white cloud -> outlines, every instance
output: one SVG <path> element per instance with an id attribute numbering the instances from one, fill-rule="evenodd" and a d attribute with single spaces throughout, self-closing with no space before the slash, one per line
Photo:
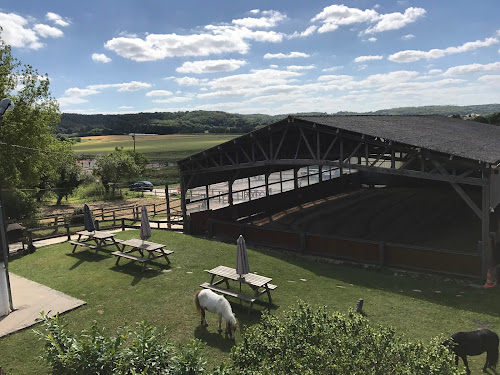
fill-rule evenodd
<path id="1" fill-rule="evenodd" d="M 443 71 L 440 69 L 432 69 L 428 71 L 428 75 L 434 75 L 441 74 Z"/>
<path id="2" fill-rule="evenodd" d="M 293 71 L 310 70 L 314 69 L 317 67 L 314 65 L 309 65 L 305 66 L 301 65 L 291 65 L 286 67 L 288 71 Z"/>
<path id="3" fill-rule="evenodd" d="M 36 50 L 41 48 L 45 45 L 40 42 L 34 30 L 28 27 L 28 20 L 23 17 L 13 13 L 0 13 L 0 24 L 3 29 L 0 33 L 0 35 L 5 43 L 14 47 L 34 49 Z"/>
<path id="4" fill-rule="evenodd" d="M 331 32 L 337 30 L 340 26 L 367 23 L 373 23 L 374 25 L 365 30 L 364 33 L 376 33 L 391 30 L 399 29 L 415 21 L 426 13 L 425 9 L 421 8 L 407 8 L 404 13 L 398 13 L 380 14 L 373 9 L 362 10 L 357 8 L 351 8 L 347 6 L 334 4 L 324 8 L 323 11 L 318 14 L 311 19 L 312 23 L 318 21 L 322 23 L 318 30 L 319 33 Z"/>
<path id="5" fill-rule="evenodd" d="M 283 14 L 277 11 L 264 11 L 261 13 L 264 17 L 256 18 L 251 17 L 240 19 L 236 19 L 232 20 L 232 24 L 242 27 L 251 28 L 269 28 L 274 27 L 280 22 L 286 19 L 286 15 Z"/>
<path id="6" fill-rule="evenodd" d="M 128 92 L 141 90 L 146 89 L 151 87 L 152 85 L 148 83 L 135 81 L 132 81 L 127 83 L 109 84 L 104 84 L 90 85 L 86 87 L 92 90 L 98 90 L 111 88 L 115 88 L 120 92 Z"/>
<path id="7" fill-rule="evenodd" d="M 222 35 L 201 34 L 191 35 L 161 34 L 148 34 L 145 39 L 138 38 L 122 37 L 114 38 L 105 43 L 106 48 L 118 54 L 119 56 L 141 62 L 159 60 L 169 57 L 196 56 L 207 56 L 211 54 L 225 53 L 230 52 L 246 53 L 250 46 L 239 36 L 233 37 Z"/>
<path id="8" fill-rule="evenodd" d="M 175 80 L 179 85 L 184 86 L 197 86 L 202 84 L 208 80 L 205 79 L 203 80 L 191 77 L 186 77 L 188 76 L 180 78 L 175 78 Z"/>
<path id="9" fill-rule="evenodd" d="M 287 36 L 288 39 L 291 39 L 299 37 L 306 37 L 311 35 L 316 31 L 318 27 L 315 25 L 311 25 L 313 26 L 309 26 L 307 29 L 300 33 L 296 31 L 292 34 Z"/>
<path id="10" fill-rule="evenodd" d="M 416 8 L 412 7 L 405 10 L 404 14 L 396 12 L 397 13 L 384 14 L 380 15 L 378 22 L 374 26 L 369 28 L 364 31 L 369 34 L 383 32 L 385 31 L 401 29 L 408 24 L 415 22 L 419 18 L 425 15 L 426 13 L 425 9 L 421 8 Z"/>
<path id="11" fill-rule="evenodd" d="M 169 96 L 170 96 L 174 94 L 170 91 L 166 90 L 152 90 L 154 91 L 150 91 L 144 95 L 146 95 L 148 97 Z"/>
<path id="12" fill-rule="evenodd" d="M 256 14 L 260 13 L 260 10 L 258 9 L 253 9 L 249 11 L 251 14 Z"/>
<path id="13" fill-rule="evenodd" d="M 244 60 L 229 59 L 227 60 L 207 60 L 190 62 L 186 62 L 176 69 L 177 72 L 182 73 L 190 73 L 199 74 L 208 73 L 227 72 L 236 70 L 248 63 Z"/>
<path id="14" fill-rule="evenodd" d="M 265 54 L 263 58 L 266 59 L 270 59 L 275 58 L 279 59 L 290 58 L 306 58 L 311 56 L 307 54 L 300 52 L 290 52 L 289 54 L 285 54 L 281 53 L 273 54 L 269 53 Z"/>
<path id="15" fill-rule="evenodd" d="M 358 63 L 375 60 L 379 60 L 383 59 L 383 56 L 381 55 L 370 55 L 366 56 L 360 56 L 354 59 L 354 62 Z"/>
<path id="16" fill-rule="evenodd" d="M 345 67 L 341 66 L 335 66 L 331 67 L 322 69 L 323 72 L 331 72 L 343 69 Z"/>
<path id="17" fill-rule="evenodd" d="M 366 40 L 369 42 L 376 42 L 377 40 L 377 38 L 373 37 L 371 37 Z"/>
<path id="18" fill-rule="evenodd" d="M 58 104 L 62 107 L 68 106 L 69 105 L 73 105 L 86 103 L 89 101 L 80 97 L 76 96 L 77 97 L 62 97 L 57 99 Z"/>
<path id="19" fill-rule="evenodd" d="M 105 43 L 105 47 L 122 57 L 141 62 L 160 60 L 170 57 L 207 56 L 215 54 L 230 53 L 246 54 L 250 48 L 249 41 L 278 43 L 283 40 L 284 34 L 273 31 L 257 30 L 251 30 L 255 27 L 267 28 L 276 23 L 284 17 L 281 13 L 274 11 L 264 11 L 260 13 L 265 17 L 259 19 L 253 18 L 234 20 L 235 24 L 231 25 L 224 24 L 214 25 L 206 25 L 201 33 L 188 35 L 166 34 L 149 34 L 144 39 L 136 36 L 125 35 L 111 39 Z"/>
<path id="20" fill-rule="evenodd" d="M 273 64 L 272 64 L 268 66 L 272 69 L 276 69 L 279 68 L 279 65 Z"/>
<path id="21" fill-rule="evenodd" d="M 55 27 L 52 27 L 48 25 L 42 24 L 37 24 L 33 26 L 33 28 L 37 33 L 38 34 L 43 37 L 51 37 L 55 38 L 62 37 L 64 34 L 61 30 Z"/>
<path id="22" fill-rule="evenodd" d="M 69 20 L 64 20 L 61 16 L 57 14 L 52 12 L 48 12 L 45 17 L 46 17 L 47 20 L 51 21 L 60 26 L 65 27 L 69 26 L 70 24 Z"/>
<path id="23" fill-rule="evenodd" d="M 422 59 L 434 59 L 443 57 L 446 55 L 461 53 L 471 51 L 483 47 L 487 47 L 499 43 L 498 39 L 494 38 L 487 38 L 483 41 L 477 40 L 478 41 L 464 43 L 463 45 L 456 47 L 449 47 L 445 49 L 432 49 L 428 51 L 412 50 L 407 50 L 398 52 L 389 56 L 388 59 L 391 61 L 401 63 L 405 63 L 418 61 Z"/>
<path id="24" fill-rule="evenodd" d="M 104 54 L 93 53 L 92 56 L 92 60 L 96 62 L 108 63 L 112 61 L 112 59 L 108 57 Z"/>
<path id="25" fill-rule="evenodd" d="M 403 36 L 400 38 L 404 40 L 409 40 L 414 38 L 415 36 L 412 34 L 407 34 Z"/>
<path id="26" fill-rule="evenodd" d="M 500 62 L 495 62 L 493 63 L 485 64 L 473 63 L 475 64 L 462 65 L 449 68 L 443 75 L 448 76 L 456 76 L 472 74 L 481 73 L 500 72 Z"/>
<path id="27" fill-rule="evenodd" d="M 131 106 L 120 106 L 117 108 L 122 109 L 132 109 L 135 107 Z"/>
<path id="28" fill-rule="evenodd" d="M 151 102 L 158 103 L 164 103 L 162 104 L 169 103 L 180 103 L 187 102 L 193 100 L 193 98 L 189 97 L 172 97 L 174 98 L 162 99 L 156 99 Z"/>
<path id="29" fill-rule="evenodd" d="M 98 94 L 99 92 L 98 90 L 92 89 L 71 88 L 66 90 L 64 95 L 67 97 L 80 97 Z"/>

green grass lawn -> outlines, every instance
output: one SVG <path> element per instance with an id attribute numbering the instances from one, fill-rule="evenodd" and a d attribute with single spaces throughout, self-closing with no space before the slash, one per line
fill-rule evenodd
<path id="1" fill-rule="evenodd" d="M 142 136 L 136 136 L 136 151 L 143 153 L 152 160 L 162 160 L 175 161 L 232 139 L 238 136 L 233 134 L 176 134 L 174 135 Z M 92 155 L 105 154 L 114 151 L 116 147 L 122 147 L 127 150 L 133 150 L 133 141 L 131 136 L 125 135 L 111 135 L 107 136 L 81 137 L 81 143 L 73 144 L 73 149 L 76 154 Z"/>
<path id="2" fill-rule="evenodd" d="M 117 327 L 143 320 L 161 328 L 165 327 L 174 342 L 183 343 L 197 337 L 207 344 L 205 353 L 211 367 L 226 360 L 233 343 L 217 332 L 217 317 L 213 313 L 207 316 L 209 326 L 207 330 L 199 328 L 200 320 L 194 305 L 194 294 L 200 283 L 210 280 L 206 270 L 219 265 L 236 266 L 236 245 L 203 239 L 170 232 L 154 230 L 151 241 L 167 244 L 167 248 L 176 251 L 169 257 L 172 262 L 169 268 L 162 262 L 141 274 L 140 265 L 122 260 L 120 266 L 115 266 L 115 258 L 108 252 L 96 253 L 80 249 L 73 255 L 69 243 L 42 248 L 35 253 L 10 262 L 10 271 L 85 301 L 86 305 L 66 314 L 70 329 L 79 330 L 89 326 L 94 319 L 112 334 Z M 363 267 L 343 265 L 309 259 L 273 250 L 256 249 L 249 245 L 249 258 L 251 270 L 272 278 L 278 288 L 272 292 L 273 300 L 271 312 L 278 315 L 300 298 L 314 305 L 325 305 L 331 310 L 346 312 L 360 298 L 364 298 L 364 310 L 373 324 L 391 325 L 408 338 L 428 340 L 439 334 L 449 335 L 459 330 L 472 330 L 483 324 L 500 333 L 500 289 L 473 288 L 464 283 L 440 277 L 404 275 L 400 272 L 367 270 Z M 45 374 L 49 370 L 39 359 L 42 346 L 30 329 L 0 339 L 0 364 L 9 375 Z M 233 309 L 240 323 L 236 338 L 237 342 L 246 326 L 259 322 L 260 311 L 266 308 L 267 298 L 263 296 L 263 303 L 258 303 L 249 315 L 246 304 L 230 299 Z M 486 357 L 482 356 L 470 358 L 472 373 L 479 373 Z M 119 232 L 117 237 L 123 239 L 138 237 L 138 231 Z"/>

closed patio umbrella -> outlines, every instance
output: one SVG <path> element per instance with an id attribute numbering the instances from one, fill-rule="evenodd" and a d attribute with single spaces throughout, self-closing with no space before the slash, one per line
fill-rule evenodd
<path id="1" fill-rule="evenodd" d="M 141 220 L 140 233 L 140 237 L 143 241 L 146 240 L 151 237 L 152 233 L 150 225 L 146 206 L 144 204 L 141 209 Z"/>
<path id="2" fill-rule="evenodd" d="M 93 219 L 91 210 L 90 209 L 87 204 L 84 204 L 84 226 L 85 230 L 91 232 L 95 232 L 96 228 L 95 229 L 95 224 Z"/>
<path id="3" fill-rule="evenodd" d="M 237 258 L 236 273 L 241 276 L 246 274 L 250 272 L 249 263 L 247 253 L 246 244 L 244 239 L 242 235 L 240 235 L 237 241 Z"/>

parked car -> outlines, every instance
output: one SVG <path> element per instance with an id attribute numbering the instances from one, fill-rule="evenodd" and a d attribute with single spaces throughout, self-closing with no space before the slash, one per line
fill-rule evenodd
<path id="1" fill-rule="evenodd" d="M 153 191 L 153 185 L 151 182 L 147 181 L 139 181 L 129 185 L 129 190 L 134 191 L 144 191 L 146 190 Z"/>

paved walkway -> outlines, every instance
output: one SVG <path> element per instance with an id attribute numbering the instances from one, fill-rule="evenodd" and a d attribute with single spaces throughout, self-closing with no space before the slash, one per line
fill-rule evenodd
<path id="1" fill-rule="evenodd" d="M 62 313 L 76 308 L 85 304 L 86 302 L 77 299 L 25 278 L 9 273 L 13 299 L 13 303 L 15 310 L 6 316 L 0 317 L 0 337 L 13 333 L 17 331 L 31 326 L 35 324 L 40 312 L 43 311 L 53 316 L 57 313 Z"/>

